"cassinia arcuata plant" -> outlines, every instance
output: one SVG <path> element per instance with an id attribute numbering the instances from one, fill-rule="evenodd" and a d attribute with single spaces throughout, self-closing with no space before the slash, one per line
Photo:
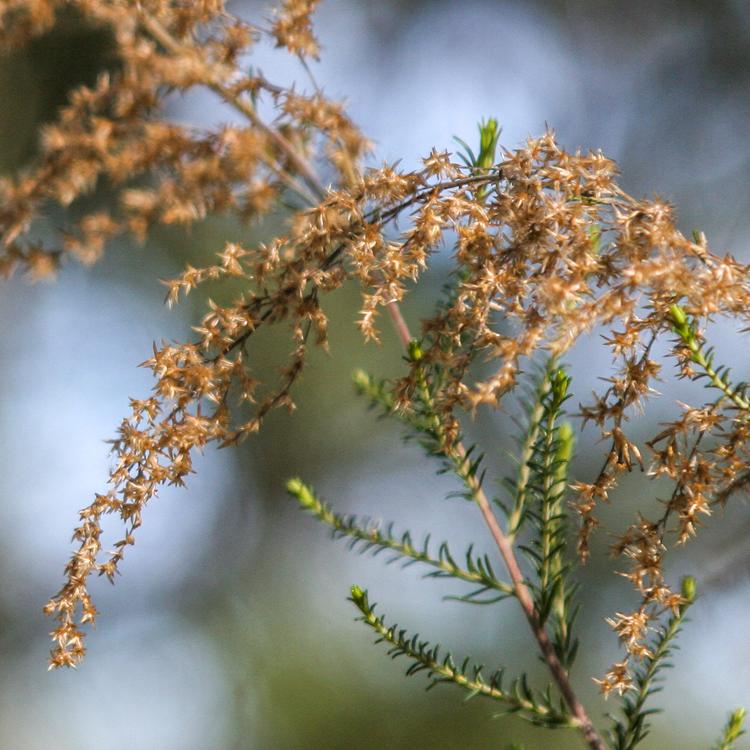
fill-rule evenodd
<path id="1" fill-rule="evenodd" d="M 45 608 L 55 620 L 51 666 L 75 666 L 85 655 L 83 631 L 98 616 L 87 585 L 93 573 L 113 579 L 142 522 L 143 509 L 164 484 L 184 484 L 196 451 L 209 444 L 229 446 L 258 431 L 270 410 L 290 407 L 311 343 L 326 347 L 328 321 L 321 302 L 344 284 L 357 284 L 363 293 L 359 326 L 365 339 L 378 340 L 379 313 L 386 311 L 403 345 L 406 365 L 402 377 L 388 381 L 357 371 L 355 387 L 377 410 L 401 422 L 443 472 L 455 474 L 467 507 L 481 514 L 497 554 L 454 554 L 446 544 L 416 543 L 412 534 L 337 513 L 299 478 L 286 487 L 303 508 L 359 550 L 381 550 L 467 585 L 463 600 L 520 606 L 548 670 L 550 685 L 472 665 L 387 622 L 358 585 L 350 593 L 361 620 L 391 652 L 409 661 L 408 673 L 425 672 L 431 684 L 450 683 L 544 727 L 575 730 L 592 750 L 635 748 L 648 733 L 651 695 L 696 592 L 690 576 L 676 586 L 663 572 L 669 547 L 690 542 L 703 520 L 749 486 L 750 394 L 715 358 L 702 333 L 706 322 L 721 318 L 750 326 L 750 268 L 709 250 L 704 235 L 685 237 L 677 229 L 668 203 L 633 199 L 617 186 L 615 164 L 600 153 L 568 153 L 549 132 L 514 151 L 499 150 L 497 122 L 482 122 L 477 152 L 464 143 L 458 155 L 432 149 L 414 172 L 372 163 L 369 143 L 339 105 L 313 84 L 310 91 L 273 82 L 248 66 L 254 46 L 269 41 L 306 64 L 320 52 L 310 23 L 315 0 L 287 0 L 257 25 L 230 14 L 220 0 L 1 0 L 0 43 L 5 51 L 18 49 L 71 14 L 110 37 L 113 63 L 90 85 L 76 88 L 53 121 L 43 127 L 38 158 L 18 174 L 0 179 L 0 272 L 50 276 L 72 259 L 93 264 L 113 238 L 126 233 L 144 241 L 154 225 L 185 225 L 219 213 L 255 222 L 287 206 L 287 230 L 264 244 L 219 247 L 216 262 L 190 268 L 167 284 L 170 305 L 206 281 L 243 290 L 230 306 L 211 305 L 191 341 L 157 345 L 146 365 L 155 376 L 152 394 L 131 401 L 131 412 L 119 426 L 109 487 L 81 510 L 63 586 Z M 599 513 L 623 473 L 638 465 L 673 487 L 619 535 L 613 549 L 640 599 L 635 609 L 614 613 L 609 621 L 624 648 L 623 658 L 596 681 L 622 704 L 606 732 L 597 727 L 578 696 L 571 671 L 579 646 L 575 633 L 575 568 L 586 562 Z M 616 363 L 604 389 L 578 408 L 582 422 L 594 424 L 604 439 L 599 472 L 590 478 L 569 476 L 576 429 L 564 415 L 574 393 L 563 359 L 573 343 L 593 330 L 602 331 Z M 495 408 L 522 393 L 526 417 L 518 438 L 517 473 L 497 498 L 488 490 L 481 450 L 464 444 L 461 422 L 481 408 Z M 637 408 L 649 409 L 663 365 L 654 353 L 659 339 L 681 377 L 703 382 L 694 403 L 676 405 L 673 419 L 640 445 L 628 433 L 628 416 Z M 452 277 L 432 316 L 410 329 L 398 305 L 429 264 L 434 251 L 452 245 Z M 195 89 L 210 91 L 237 115 L 231 123 L 205 131 L 168 119 L 169 98 Z M 289 338 L 289 359 L 277 382 L 259 382 L 254 365 L 253 334 L 262 326 Z M 124 535 L 103 553 L 102 519 L 111 513 L 123 519 Z M 743 710 L 732 712 L 716 748 L 729 749 L 742 733 Z M 44 219 L 55 206 L 64 208 L 70 223 L 51 232 Z M 99 186 L 107 188 L 108 207 L 82 200 Z"/>

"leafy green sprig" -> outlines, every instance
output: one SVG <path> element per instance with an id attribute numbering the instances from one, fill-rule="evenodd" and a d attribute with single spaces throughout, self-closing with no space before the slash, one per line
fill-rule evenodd
<path id="1" fill-rule="evenodd" d="M 535 431 L 537 438 L 527 462 L 529 474 L 526 512 L 535 529 L 530 543 L 521 547 L 531 561 L 536 573 L 536 580 L 531 587 L 540 621 L 542 625 L 551 620 L 555 650 L 559 659 L 566 669 L 570 669 L 575 659 L 579 642 L 573 637 L 573 627 L 577 612 L 573 599 L 577 587 L 569 580 L 571 567 L 566 558 L 567 534 L 565 499 L 569 464 L 573 454 L 574 440 L 572 427 L 566 422 L 560 423 L 568 393 L 570 378 L 563 369 L 550 360 L 542 379 L 548 386 L 539 388 L 538 406 L 542 414 Z"/>
<path id="2" fill-rule="evenodd" d="M 464 141 L 455 135 L 454 139 L 464 151 L 458 157 L 464 162 L 465 166 L 471 169 L 491 169 L 495 165 L 496 151 L 502 129 L 495 118 L 490 118 L 482 120 L 478 125 L 480 143 L 477 153 Z"/>
<path id="3" fill-rule="evenodd" d="M 744 729 L 744 724 L 746 716 L 746 710 L 743 708 L 739 708 L 731 713 L 723 730 L 721 739 L 712 747 L 712 750 L 731 750 L 737 740 L 746 733 Z"/>
<path id="4" fill-rule="evenodd" d="M 412 662 L 406 673 L 408 677 L 425 671 L 430 682 L 428 689 L 442 683 L 452 683 L 468 691 L 467 699 L 476 696 L 483 696 L 505 704 L 505 713 L 516 713 L 534 724 L 551 728 L 578 728 L 578 721 L 569 714 L 563 702 L 553 697 L 551 686 L 541 693 L 531 689 L 525 677 L 514 679 L 507 690 L 503 684 L 504 673 L 502 669 L 494 672 L 486 679 L 482 676 L 482 665 L 472 665 L 469 658 L 463 660 L 459 667 L 451 654 L 442 654 L 439 646 L 420 639 L 418 635 L 410 636 L 396 625 L 386 626 L 383 617 L 375 614 L 374 605 L 370 604 L 367 592 L 357 586 L 352 586 L 350 599 L 363 615 L 359 619 L 375 631 L 378 636 L 377 642 L 385 642 L 390 644 L 389 654 L 394 658 L 405 656 Z"/>
<path id="5" fill-rule="evenodd" d="M 558 424 L 567 395 L 569 380 L 563 369 L 550 362 L 543 370 L 534 392 L 536 396 L 530 408 L 533 423 L 525 441 L 529 447 L 521 459 L 523 463 L 519 484 L 526 496 L 519 501 L 517 495 L 513 507 L 519 520 L 527 516 L 535 518 L 533 529 L 538 541 L 533 543 L 538 566 L 534 566 L 538 581 L 529 583 L 533 598 L 526 605 L 538 637 L 548 643 L 559 664 L 555 667 L 566 682 L 566 672 L 576 656 L 577 642 L 572 636 L 575 608 L 572 602 L 576 587 L 567 581 L 570 570 L 564 555 L 566 540 L 563 501 L 573 444 L 572 430 L 566 423 Z M 473 448 L 463 449 L 461 440 L 447 440 L 436 404 L 441 372 L 439 368 L 423 366 L 420 342 L 411 341 L 408 352 L 415 384 L 411 407 L 407 412 L 396 409 L 391 387 L 387 381 L 379 381 L 358 370 L 354 378 L 357 388 L 381 414 L 394 416 L 407 426 L 410 437 L 418 439 L 426 453 L 440 460 L 440 472 L 452 472 L 465 486 L 457 494 L 481 506 L 488 502 L 482 488 L 484 477 L 481 455 L 477 456 Z M 372 541 L 371 530 L 354 521 L 326 516 L 325 508 L 311 497 L 307 501 L 309 508 L 322 520 L 342 533 L 350 532 L 364 543 Z M 374 544 L 409 553 L 410 561 L 418 557 L 408 534 L 394 540 L 392 530 L 376 538 Z M 477 590 L 460 599 L 464 601 L 490 603 L 517 592 L 507 584 L 492 598 L 478 598 L 491 584 L 497 589 L 497 579 L 490 581 L 484 579 Z M 552 621 L 552 632 L 549 640 L 544 632 L 546 620 Z M 430 558 L 429 549 L 423 549 L 424 556 Z M 457 576 L 467 580 L 463 570 Z M 442 562 L 440 555 L 431 565 Z M 477 565 L 467 565 L 471 573 Z M 451 574 L 443 568 L 436 572 Z M 467 559 L 472 560 L 470 548 Z"/>
<path id="6" fill-rule="evenodd" d="M 480 695 L 505 705 L 505 713 L 513 713 L 544 727 L 577 727 L 589 748 L 603 750 L 606 746 L 575 693 L 569 675 L 579 645 L 573 634 L 577 609 L 568 553 L 566 490 L 574 443 L 572 426 L 564 420 L 564 406 L 569 396 L 570 378 L 554 359 L 549 360 L 536 378 L 527 403 L 525 424 L 519 444 L 517 476 L 505 483 L 510 495 L 508 502 L 495 501 L 508 519 L 504 530 L 497 520 L 484 489 L 483 457 L 474 445 L 466 448 L 454 417 L 441 411 L 443 389 L 456 380 L 456 374 L 423 353 L 444 347 L 467 349 L 460 367 L 468 367 L 472 360 L 471 342 L 460 338 L 443 341 L 440 333 L 429 333 L 424 341 L 411 340 L 405 324 L 398 328 L 410 370 L 408 408 L 400 408 L 401 396 L 394 383 L 374 378 L 360 370 L 353 375 L 356 388 L 381 415 L 396 417 L 406 428 L 406 438 L 417 440 L 427 455 L 439 461 L 439 473 L 452 473 L 463 485 L 455 494 L 479 506 L 513 584 L 497 579 L 488 558 L 467 550 L 464 565 L 455 560 L 446 541 L 431 549 L 429 536 L 418 546 L 409 531 L 396 535 L 393 523 L 382 528 L 365 517 L 338 514 L 299 479 L 290 480 L 287 487 L 298 503 L 357 551 L 390 554 L 389 560 L 429 567 L 428 577 L 451 577 L 477 586 L 459 600 L 475 603 L 491 603 L 513 596 L 522 608 L 555 684 L 541 691 L 533 689 L 524 673 L 504 687 L 502 668 L 485 678 L 480 667 L 465 659 L 459 664 L 452 655 L 394 625 L 390 626 L 374 610 L 365 591 L 354 585 L 350 595 L 363 620 L 389 648 L 389 655 L 409 659 L 408 675 L 426 672 L 430 687 L 447 682 L 465 689 L 470 697 Z M 686 613 L 695 598 L 694 580 L 683 579 L 682 600 L 667 622 L 656 630 L 633 677 L 633 688 L 622 697 L 622 717 L 614 719 L 608 738 L 611 750 L 634 750 L 650 732 L 649 719 L 657 710 L 647 707 L 648 700 L 661 689 L 659 684 Z M 727 368 L 715 367 L 712 349 L 705 348 L 694 324 L 677 304 L 670 309 L 671 326 L 687 350 L 687 360 L 699 366 L 699 375 L 743 411 L 750 411 L 747 384 L 732 385 Z M 477 172 L 493 168 L 499 130 L 495 120 L 480 123 L 480 147 L 476 153 L 463 143 L 465 165 Z M 743 732 L 744 710 L 732 713 L 714 750 L 729 750 Z M 456 298 L 456 283 L 447 286 L 442 304 L 447 310 Z M 601 235 L 598 225 L 590 229 L 592 249 L 597 253 Z M 526 574 L 516 560 L 519 547 L 531 562 Z M 474 197 L 486 197 L 481 186 Z"/>
<path id="7" fill-rule="evenodd" d="M 378 408 L 383 416 L 390 415 L 400 420 L 407 428 L 406 439 L 416 439 L 428 456 L 436 459 L 440 463 L 439 474 L 452 473 L 462 482 L 463 489 L 450 493 L 448 497 L 460 497 L 472 502 L 476 499 L 476 494 L 483 484 L 485 472 L 482 468 L 483 454 L 479 454 L 475 445 L 463 449 L 460 435 L 449 441 L 436 406 L 436 394 L 439 390 L 442 373 L 440 369 L 433 367 L 428 377 L 427 367 L 422 365 L 423 352 L 418 341 L 411 341 L 409 349 L 409 359 L 415 366 L 416 391 L 411 410 L 395 410 L 395 401 L 387 381 L 374 379 L 362 370 L 355 371 L 353 378 L 357 391 L 368 399 L 372 408 Z"/>
<path id="8" fill-rule="evenodd" d="M 415 545 L 409 530 L 398 536 L 394 534 L 392 522 L 383 528 L 366 519 L 360 519 L 354 515 L 339 515 L 307 485 L 297 478 L 287 481 L 287 491 L 299 502 L 301 507 L 331 529 L 335 537 L 350 539 L 350 548 L 364 553 L 370 551 L 376 554 L 384 551 L 393 553 L 388 562 L 402 560 L 406 566 L 419 562 L 434 569 L 426 577 L 452 577 L 472 584 L 478 587 L 468 594 L 452 598 L 472 603 L 492 603 L 514 594 L 510 585 L 498 579 L 487 555 L 474 555 L 472 546 L 465 553 L 465 567 L 461 567 L 456 561 L 446 542 L 440 544 L 435 555 L 431 551 L 429 534 L 421 545 Z M 489 593 L 491 598 L 483 598 Z"/>
<path id="9" fill-rule="evenodd" d="M 525 430 L 522 426 L 524 435 L 518 446 L 518 471 L 515 480 L 506 480 L 505 485 L 513 500 L 513 506 L 511 510 L 505 503 L 498 501 L 507 518 L 507 532 L 509 540 L 513 542 L 524 524 L 530 505 L 529 497 L 532 480 L 532 465 L 539 438 L 542 422 L 545 416 L 544 402 L 551 387 L 549 373 L 545 370 L 538 379 L 537 387 L 531 392 L 526 404 L 526 421 Z"/>
<path id="10" fill-rule="evenodd" d="M 632 750 L 646 738 L 650 730 L 649 717 L 661 711 L 653 708 L 646 709 L 645 705 L 649 698 L 660 691 L 661 673 L 672 666 L 668 660 L 672 652 L 676 649 L 675 640 L 684 622 L 687 611 L 695 600 L 696 593 L 695 580 L 691 577 L 685 577 L 682 582 L 681 591 L 683 602 L 665 625 L 659 627 L 655 637 L 649 647 L 650 652 L 634 675 L 634 691 L 625 693 L 622 700 L 623 719 L 614 719 L 614 726 L 610 734 L 610 742 L 613 750 Z"/>
<path id="11" fill-rule="evenodd" d="M 550 359 L 537 375 L 535 384 L 526 399 L 526 423 L 518 426 L 525 431 L 519 446 L 517 478 L 505 480 L 505 486 L 511 496 L 512 504 L 496 501 L 506 514 L 509 540 L 515 541 L 529 519 L 532 533 L 529 542 L 520 546 L 530 560 L 537 577 L 530 584 L 541 625 L 551 621 L 555 649 L 558 657 L 567 670 L 573 665 L 579 642 L 573 637 L 573 626 L 578 610 L 573 601 L 577 586 L 570 580 L 571 566 L 567 559 L 567 510 L 565 503 L 569 466 L 574 446 L 574 432 L 569 422 L 561 422 L 564 404 L 567 400 L 570 378 L 554 359 Z"/>
<path id="12" fill-rule="evenodd" d="M 670 314 L 674 330 L 689 351 L 690 360 L 701 368 L 702 372 L 695 375 L 694 379 L 708 378 L 709 386 L 719 390 L 734 403 L 736 407 L 743 411 L 750 412 L 750 400 L 747 396 L 749 384 L 745 382 L 732 384 L 729 377 L 730 369 L 724 366 L 715 366 L 715 353 L 713 347 L 706 347 L 698 336 L 697 327 L 694 320 L 690 320 L 684 310 L 678 304 L 673 304 L 670 308 Z"/>

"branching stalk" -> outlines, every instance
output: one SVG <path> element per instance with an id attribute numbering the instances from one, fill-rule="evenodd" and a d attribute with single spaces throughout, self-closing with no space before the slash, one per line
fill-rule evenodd
<path id="1" fill-rule="evenodd" d="M 469 691 L 470 697 L 480 695 L 506 704 L 511 712 L 518 712 L 533 723 L 556 728 L 578 728 L 578 720 L 554 708 L 546 695 L 542 701 L 536 700 L 534 694 L 523 681 L 516 681 L 511 690 L 504 690 L 502 684 L 503 672 L 495 672 L 488 682 L 483 679 L 480 667 L 470 668 L 468 658 L 458 667 L 450 656 L 441 658 L 439 648 L 424 641 L 420 641 L 418 636 L 408 637 L 405 630 L 399 630 L 397 626 L 385 626 L 383 617 L 378 617 L 368 599 L 367 592 L 354 585 L 351 590 L 351 600 L 362 613 L 361 619 L 377 633 L 379 639 L 391 645 L 390 653 L 394 658 L 403 654 L 414 662 L 407 671 L 408 676 L 425 670 L 433 685 L 444 683 L 453 683 Z"/>
<path id="2" fill-rule="evenodd" d="M 433 576 L 450 576 L 480 586 L 480 591 L 494 590 L 505 596 L 514 595 L 513 587 L 495 578 L 489 561 L 467 554 L 467 567 L 463 568 L 456 563 L 446 543 L 440 545 L 437 558 L 429 553 L 429 539 L 420 548 L 415 547 L 408 532 L 399 537 L 394 537 L 389 527 L 385 533 L 377 527 L 359 523 L 357 518 L 353 516 L 345 517 L 335 513 L 330 506 L 320 499 L 313 490 L 298 479 L 292 479 L 287 482 L 287 491 L 300 503 L 301 507 L 311 513 L 333 531 L 334 535 L 349 538 L 353 544 L 361 543 L 361 549 L 387 550 L 394 553 L 396 557 L 405 559 L 407 564 L 415 562 L 424 564 L 434 569 Z"/>
<path id="3" fill-rule="evenodd" d="M 584 738 L 592 750 L 605 750 L 605 746 L 579 698 L 573 688 L 567 671 L 558 658 L 553 644 L 542 622 L 515 555 L 512 543 L 502 529 L 493 511 L 489 500 L 482 487 L 481 481 L 472 470 L 472 464 L 462 443 L 456 442 L 445 447 L 446 457 L 454 464 L 457 476 L 463 480 L 478 507 L 502 558 L 511 580 L 515 593 L 549 670 L 570 710 L 577 720 Z M 397 329 L 403 347 L 413 358 L 414 350 L 411 337 L 407 337 L 408 329 L 402 332 Z"/>
<path id="4" fill-rule="evenodd" d="M 206 85 L 228 104 L 242 114 L 259 130 L 287 157 L 294 168 L 304 179 L 313 195 L 295 181 L 287 171 L 277 165 L 273 159 L 266 159 L 266 163 L 281 180 L 311 206 L 315 203 L 315 198 L 320 200 L 324 198 L 327 191 L 310 164 L 279 131 L 266 124 L 258 114 L 252 103 L 238 96 L 217 77 Z M 139 15 L 139 21 L 152 37 L 167 50 L 174 54 L 186 53 L 194 48 L 187 49 L 154 17 L 143 10 Z"/>
<path id="5" fill-rule="evenodd" d="M 633 750 L 648 734 L 649 728 L 647 721 L 649 715 L 654 712 L 644 710 L 647 699 L 655 691 L 654 684 L 660 671 L 667 666 L 666 660 L 669 656 L 676 637 L 685 619 L 686 612 L 695 599 L 695 580 L 689 577 L 682 580 L 682 593 L 684 601 L 657 635 L 643 666 L 635 675 L 635 694 L 628 693 L 624 698 L 623 705 L 624 721 L 616 722 L 611 737 L 614 750 Z"/>
<path id="6" fill-rule="evenodd" d="M 693 327 L 681 307 L 675 304 L 670 309 L 675 331 L 682 340 L 690 352 L 690 359 L 701 368 L 709 379 L 711 385 L 721 391 L 742 411 L 750 412 L 750 400 L 744 396 L 744 386 L 734 386 L 728 381 L 728 370 L 717 369 L 713 368 L 713 358 L 710 352 L 706 353 Z"/>

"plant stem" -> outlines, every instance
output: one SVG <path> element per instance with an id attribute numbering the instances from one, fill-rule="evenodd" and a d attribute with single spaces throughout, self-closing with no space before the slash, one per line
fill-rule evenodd
<path id="1" fill-rule="evenodd" d="M 551 641 L 541 622 L 519 566 L 512 546 L 503 531 L 478 480 L 474 477 L 475 486 L 473 492 L 476 502 L 479 507 L 486 524 L 500 553 L 512 582 L 516 596 L 522 608 L 548 668 L 570 710 L 580 723 L 581 730 L 586 741 L 593 750 L 606 750 L 604 745 L 587 714 L 583 705 L 573 689 L 567 671 L 558 659 Z M 464 450 L 462 444 L 456 444 L 456 450 L 460 452 Z"/>
<path id="2" fill-rule="evenodd" d="M 572 687 L 567 671 L 557 657 L 552 643 L 541 621 L 515 555 L 512 544 L 503 531 L 493 511 L 479 479 L 470 472 L 464 471 L 462 478 L 466 483 L 479 509 L 502 558 L 511 580 L 516 596 L 521 606 L 549 670 L 571 712 L 579 723 L 584 739 L 592 750 L 606 750 L 605 746 L 579 698 Z M 411 336 L 397 303 L 392 301 L 388 307 L 398 336 L 404 349 L 408 352 Z M 451 449 L 456 455 L 452 457 L 459 468 L 470 464 L 462 443 L 456 442 Z"/>
<path id="3" fill-rule="evenodd" d="M 512 711 L 522 710 L 535 724 L 540 719 L 553 721 L 555 726 L 576 728 L 578 724 L 576 719 L 561 713 L 550 706 L 541 705 L 532 699 L 524 697 L 518 689 L 502 690 L 501 673 L 495 673 L 488 684 L 481 676 L 481 668 L 475 669 L 473 677 L 466 673 L 468 659 L 459 669 L 450 658 L 439 659 L 438 647 L 430 647 L 427 642 L 420 642 L 417 637 L 409 638 L 404 630 L 399 631 L 396 626 L 386 627 L 383 617 L 378 617 L 369 603 L 366 592 L 355 586 L 352 590 L 352 600 L 362 613 L 362 620 L 378 634 L 380 640 L 389 643 L 392 647 L 389 652 L 394 658 L 399 655 L 406 655 L 416 663 L 407 671 L 407 675 L 427 670 L 433 685 L 442 682 L 452 682 L 469 691 L 471 695 L 482 695 L 510 705 Z"/>
<path id="4" fill-rule="evenodd" d="M 381 532 L 377 525 L 361 524 L 355 516 L 344 516 L 336 514 L 330 507 L 318 497 L 312 489 L 297 479 L 292 479 L 287 482 L 287 491 L 300 503 L 301 507 L 311 513 L 334 532 L 334 536 L 349 537 L 351 543 L 362 542 L 362 550 L 373 548 L 378 551 L 385 549 L 395 552 L 398 558 L 409 558 L 407 563 L 420 562 L 452 577 L 474 584 L 479 584 L 485 589 L 494 589 L 506 595 L 513 595 L 513 590 L 511 586 L 494 578 L 490 571 L 480 562 L 474 565 L 467 556 L 467 568 L 461 568 L 454 561 L 446 544 L 441 545 L 437 558 L 429 554 L 426 541 L 421 549 L 414 546 L 408 533 L 399 538 L 392 535 L 390 524 L 385 532 Z"/>
<path id="5" fill-rule="evenodd" d="M 408 347 L 411 340 L 410 331 L 401 312 L 399 304 L 395 301 L 391 301 L 386 305 L 394 328 L 399 339 L 405 350 L 408 351 Z"/>
<path id="6" fill-rule="evenodd" d="M 652 657 L 651 657 L 643 674 L 638 680 L 637 694 L 634 699 L 632 715 L 634 719 L 641 715 L 645 704 L 651 692 L 651 683 L 662 665 L 662 662 L 669 652 L 671 642 L 676 636 L 683 622 L 684 609 L 676 616 L 671 618 Z M 628 725 L 620 746 L 624 750 L 632 750 L 639 738 L 637 725 L 631 721 Z"/>
<path id="7" fill-rule="evenodd" d="M 712 366 L 710 362 L 704 354 L 700 345 L 694 337 L 686 343 L 692 354 L 692 360 L 702 368 L 709 378 L 713 386 L 721 391 L 740 409 L 744 411 L 750 411 L 750 400 L 744 397 L 734 388 L 722 378 Z"/>
<path id="8" fill-rule="evenodd" d="M 750 402 L 739 389 L 731 386 L 727 379 L 728 370 L 724 370 L 724 377 L 712 367 L 712 356 L 707 357 L 704 353 L 703 348 L 694 328 L 684 310 L 678 304 L 673 304 L 670 309 L 674 330 L 682 340 L 690 352 L 690 359 L 702 368 L 714 387 L 720 390 L 740 409 L 746 412 L 750 411 Z"/>
<path id="9" fill-rule="evenodd" d="M 252 103 L 242 98 L 217 78 L 206 85 L 225 101 L 243 115 L 259 130 L 287 157 L 294 168 L 302 177 L 316 198 L 323 199 L 327 191 L 310 164 L 280 132 L 267 124 L 261 119 Z M 152 37 L 168 51 L 174 54 L 186 53 L 186 49 L 157 19 L 145 12 L 141 12 L 139 21 Z M 306 201 L 310 202 L 310 194 L 297 183 L 294 178 L 277 165 L 272 159 L 267 159 L 266 163 L 283 182 Z"/>

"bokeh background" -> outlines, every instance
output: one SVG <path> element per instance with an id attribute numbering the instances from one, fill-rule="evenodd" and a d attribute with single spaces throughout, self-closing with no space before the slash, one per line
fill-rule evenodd
<path id="1" fill-rule="evenodd" d="M 579 747 L 575 735 L 542 733 L 514 718 L 492 719 L 495 707 L 445 687 L 425 695 L 423 678 L 404 679 L 405 662 L 389 662 L 345 599 L 352 582 L 367 587 L 389 618 L 488 665 L 535 666 L 533 645 L 512 603 L 482 609 L 441 600 L 461 588 L 350 553 L 284 497 L 284 478 L 301 474 L 339 509 L 397 521 L 397 527 L 450 539 L 455 550 L 485 534 L 470 506 L 443 497 L 455 487 L 436 475 L 414 445 L 402 443 L 398 426 L 374 419 L 351 390 L 350 373 L 358 365 L 383 376 L 397 373 L 401 358 L 395 338 L 386 330 L 382 347 L 362 345 L 355 328 L 357 291 L 344 289 L 330 299 L 333 357 L 317 354 L 298 393 L 298 412 L 273 415 L 260 437 L 235 450 L 206 452 L 187 490 L 168 490 L 153 502 L 117 586 L 96 585 L 101 624 L 89 639 L 89 657 L 78 671 L 46 673 L 47 630 L 40 608 L 60 582 L 77 510 L 105 485 L 109 463 L 107 444 L 129 402 L 150 389 L 148 373 L 138 368 L 155 340 L 184 337 L 202 313 L 200 297 L 167 312 L 158 278 L 174 276 L 188 262 L 208 258 L 229 237 L 251 243 L 258 233 L 224 220 L 209 220 L 186 233 L 159 231 L 142 248 L 122 241 L 93 269 L 68 265 L 55 283 L 33 285 L 20 277 L 3 283 L 0 296 L 0 747 L 21 749 L 298 750 L 367 748 L 506 748 L 521 738 L 528 748 Z M 658 193 L 676 204 L 681 228 L 705 230 L 711 247 L 750 262 L 748 121 L 750 113 L 750 8 L 744 0 L 616 0 L 605 3 L 580 0 L 363 2 L 324 0 L 316 26 L 325 49 L 314 75 L 330 94 L 347 97 L 352 115 L 376 143 L 377 158 L 412 165 L 433 146 L 451 147 L 453 134 L 474 142 L 478 119 L 495 115 L 503 125 L 502 142 L 510 148 L 551 125 L 567 148 L 600 148 L 620 163 L 623 187 L 636 196 Z M 698 575 L 703 596 L 682 641 L 648 748 L 707 748 L 732 707 L 750 703 L 748 512 L 739 500 L 692 545 L 671 557 L 670 575 Z M 37 125 L 52 117 L 72 85 L 91 80 L 107 58 L 106 41 L 69 17 L 56 31 L 0 64 L 0 169 L 12 172 L 35 154 Z M 601 674 L 619 653 L 604 616 L 635 603 L 627 582 L 613 574 L 605 535 L 599 536 L 592 563 L 581 576 L 583 650 L 575 673 L 596 717 L 617 706 L 600 700 L 588 676 Z M 508 413 L 485 415 L 468 428 L 501 476 L 510 444 Z M 578 397 L 584 399 L 610 365 L 593 337 L 570 358 Z M 633 475 L 607 512 L 607 522 L 619 529 L 654 493 Z M 173 117 L 207 125 L 232 117 L 214 98 L 174 101 Z M 413 325 L 430 308 L 448 255 L 404 308 Z M 294 63 L 268 49 L 253 61 L 270 77 L 305 79 Z M 750 365 L 746 344 L 718 329 L 719 349 L 740 373 Z M 594 474 L 602 448 L 585 432 L 575 467 L 580 478 Z M 667 379 L 659 405 L 637 429 L 646 430 L 667 413 L 682 388 Z M 279 350 L 272 340 L 254 351 L 258 362 L 273 362 Z M 257 18 L 265 6 L 245 2 L 234 9 Z"/>

